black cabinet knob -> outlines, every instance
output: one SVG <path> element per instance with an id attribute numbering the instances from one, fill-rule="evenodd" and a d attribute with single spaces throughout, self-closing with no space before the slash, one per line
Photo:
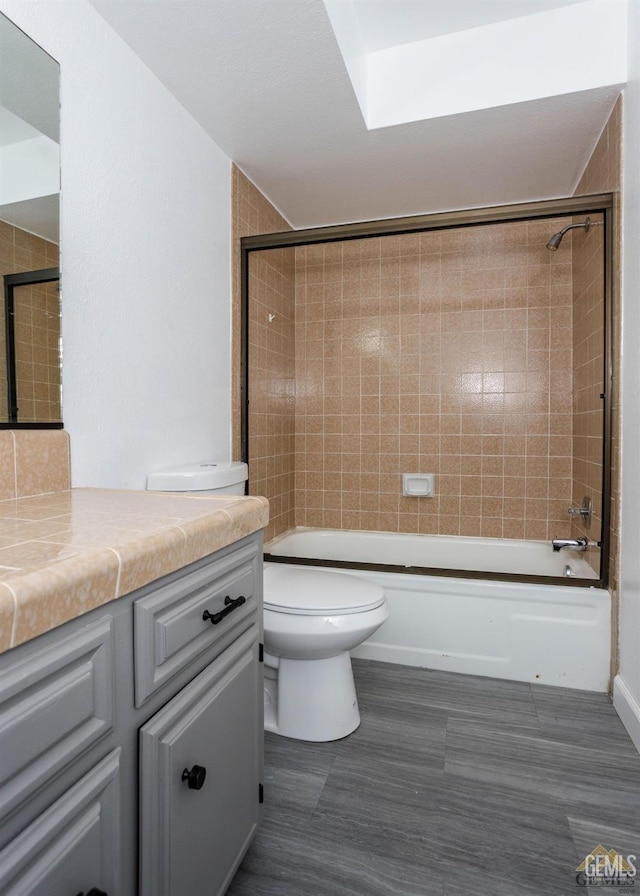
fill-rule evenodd
<path id="1" fill-rule="evenodd" d="M 186 781 L 189 788 L 190 789 L 200 790 L 203 786 L 206 776 L 206 768 L 195 764 L 191 770 L 185 768 L 182 774 L 181 780 Z"/>
<path id="2" fill-rule="evenodd" d="M 106 892 L 96 888 L 91 888 L 86 894 L 86 896 L 109 896 Z M 78 896 L 85 896 L 85 893 L 79 893 Z"/>

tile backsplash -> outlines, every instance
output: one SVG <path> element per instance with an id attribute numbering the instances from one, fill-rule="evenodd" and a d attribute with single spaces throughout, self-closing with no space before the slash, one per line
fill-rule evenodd
<path id="1" fill-rule="evenodd" d="M 68 433 L 62 429 L 54 430 L 22 429 L 18 430 L 0 430 L 0 500 L 24 497 L 70 489 L 70 443 Z"/>

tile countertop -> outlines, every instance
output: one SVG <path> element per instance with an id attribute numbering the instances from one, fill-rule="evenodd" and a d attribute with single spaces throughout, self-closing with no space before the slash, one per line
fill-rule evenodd
<path id="1" fill-rule="evenodd" d="M 197 496 L 156 492 L 81 488 L 28 497 L 0 501 L 0 653 L 193 562 L 266 526 L 268 519 L 268 501 L 263 497 Z"/>

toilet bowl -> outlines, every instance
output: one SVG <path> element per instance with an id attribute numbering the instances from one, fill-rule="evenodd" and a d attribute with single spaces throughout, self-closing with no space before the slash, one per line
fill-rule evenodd
<path id="1" fill-rule="evenodd" d="M 265 729 L 295 739 L 319 742 L 339 739 L 353 732 L 361 722 L 349 651 L 367 639 L 382 625 L 389 615 L 383 589 L 376 584 L 358 576 L 267 561 L 264 566 Z"/>

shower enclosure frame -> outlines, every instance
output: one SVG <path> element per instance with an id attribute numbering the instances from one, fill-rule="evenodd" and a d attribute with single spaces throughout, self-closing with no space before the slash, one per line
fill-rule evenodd
<path id="1" fill-rule="evenodd" d="M 240 241 L 241 316 L 240 321 L 241 354 L 240 365 L 241 461 L 249 462 L 249 281 L 251 253 L 273 249 L 283 249 L 359 239 L 401 235 L 491 224 L 519 222 L 580 215 L 602 214 L 604 237 L 604 268 L 603 373 L 602 494 L 600 553 L 600 574 L 598 579 L 582 579 L 517 575 L 505 573 L 462 572 L 463 577 L 559 584 L 577 587 L 608 587 L 610 551 L 612 406 L 614 379 L 612 334 L 613 262 L 615 198 L 613 193 L 599 193 L 559 199 L 513 204 L 508 205 L 311 228 L 244 237 Z M 460 576 L 462 571 L 419 567 L 402 567 L 401 572 L 426 575 Z M 390 569 L 389 565 L 367 564 L 372 570 L 385 571 Z M 323 561 L 313 560 L 316 566 Z M 296 563 L 306 562 L 297 558 Z"/>
<path id="2" fill-rule="evenodd" d="M 26 271 L 14 274 L 7 274 L 3 276 L 4 296 L 6 373 L 8 402 L 7 421 L 0 422 L 0 429 L 63 429 L 63 421 L 38 421 L 24 422 L 18 420 L 17 385 L 17 374 L 14 319 L 15 313 L 15 300 L 14 293 L 16 288 L 60 281 L 60 269 L 56 267 L 42 269 Z"/>

